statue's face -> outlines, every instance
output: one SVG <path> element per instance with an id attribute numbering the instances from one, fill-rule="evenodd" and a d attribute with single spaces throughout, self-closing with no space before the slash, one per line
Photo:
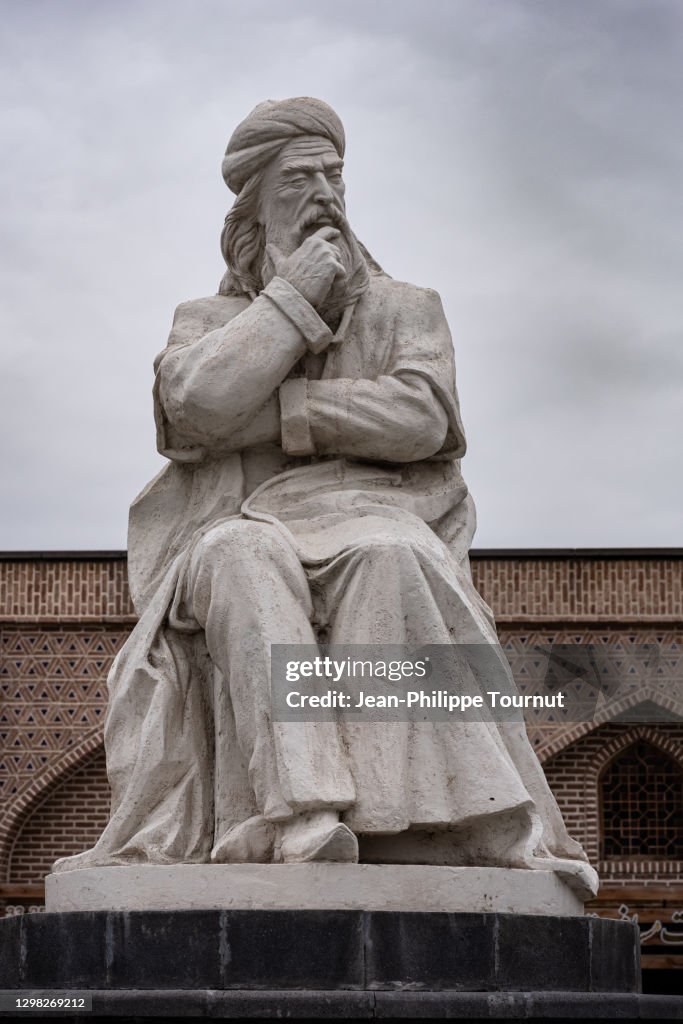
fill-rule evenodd
<path id="1" fill-rule="evenodd" d="M 312 136 L 293 140 L 272 161 L 266 170 L 261 193 L 259 220 L 264 226 L 267 241 L 274 244 L 286 255 L 292 253 L 304 239 L 325 225 L 345 226 L 344 184 L 342 176 L 343 163 L 332 143 L 322 137 Z"/>

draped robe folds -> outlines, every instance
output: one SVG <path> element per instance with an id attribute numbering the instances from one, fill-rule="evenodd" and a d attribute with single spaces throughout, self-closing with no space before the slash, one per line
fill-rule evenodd
<path id="1" fill-rule="evenodd" d="M 344 604 L 344 642 L 454 642 L 498 646 L 492 614 L 473 586 L 467 557 L 474 528 L 474 507 L 459 469 L 465 443 L 458 405 L 451 337 L 437 293 L 374 274 L 341 339 L 314 357 L 282 311 L 267 297 L 217 296 L 184 304 L 178 309 L 167 347 L 156 360 L 155 408 L 159 448 L 171 461 L 130 506 L 129 579 L 139 621 L 110 671 L 105 740 L 112 799 L 111 820 L 94 849 L 58 864 L 60 870 L 100 864 L 206 862 L 220 834 L 265 812 L 256 802 L 228 691 L 208 653 L 204 633 L 184 606 L 188 574 L 197 545 L 221 524 L 239 520 L 269 525 L 294 550 L 315 595 L 322 581 L 340 601 L 366 537 L 404 538 L 425 553 L 423 590 L 432 596 L 429 614 L 401 636 L 371 636 L 351 601 Z M 340 729 L 352 790 L 341 817 L 371 846 L 374 835 L 385 854 L 393 837 L 429 830 L 450 837 L 451 862 L 555 869 L 587 896 L 596 888 L 596 877 L 579 845 L 570 839 L 521 721 L 515 724 L 475 723 L 278 723 L 274 742 L 289 729 L 308 729 L 308 744 L 325 744 L 326 729 Z M 514 687 L 508 664 L 499 648 L 493 678 L 482 681 L 482 690 Z M 293 364 L 283 385 L 276 378 L 281 357 Z M 410 598 L 405 596 L 404 619 L 411 616 Z M 225 589 L 235 585 L 226 573 Z"/>

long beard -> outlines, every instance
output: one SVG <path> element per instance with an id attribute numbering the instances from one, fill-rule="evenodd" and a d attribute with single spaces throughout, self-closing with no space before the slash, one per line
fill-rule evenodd
<path id="1" fill-rule="evenodd" d="M 328 213 L 341 235 L 333 244 L 339 251 L 342 264 L 346 273 L 344 277 L 336 277 L 325 299 L 318 308 L 318 313 L 332 330 L 336 329 L 345 309 L 357 301 L 367 288 L 369 283 L 369 274 L 368 265 L 357 240 L 345 216 L 335 209 Z M 310 219 L 299 226 L 297 236 L 299 245 L 316 230 L 317 222 Z M 262 268 L 262 278 L 265 286 L 274 274 L 274 269 L 265 253 Z"/>

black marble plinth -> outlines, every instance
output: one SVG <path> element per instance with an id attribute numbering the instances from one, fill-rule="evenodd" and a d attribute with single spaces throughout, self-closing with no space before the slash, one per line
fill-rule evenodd
<path id="1" fill-rule="evenodd" d="M 640 995 L 638 931 L 633 924 L 589 917 L 571 918 L 494 914 L 336 911 L 196 911 L 166 912 L 96 912 L 31 914 L 0 920 L 0 990 L 30 992 L 91 992 L 94 1008 L 80 1019 L 143 1017 L 194 1018 L 262 1016 L 325 1016 L 329 1017 L 432 1016 L 470 1017 L 623 1016 L 641 1016 L 646 1005 L 657 999 L 661 1017 L 674 1002 Z"/>

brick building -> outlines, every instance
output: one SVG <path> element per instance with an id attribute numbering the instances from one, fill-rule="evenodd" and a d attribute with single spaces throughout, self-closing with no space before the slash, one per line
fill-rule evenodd
<path id="1" fill-rule="evenodd" d="M 574 720 L 548 710 L 527 712 L 527 729 L 569 827 L 599 871 L 603 885 L 591 910 L 612 917 L 638 915 L 642 937 L 645 986 L 652 991 L 671 990 L 683 961 L 683 550 L 532 551 L 472 552 L 473 575 L 479 590 L 495 611 L 500 637 L 522 693 L 539 673 L 538 650 L 555 645 L 591 645 L 590 661 L 598 675 L 607 663 L 611 684 L 604 687 L 591 720 Z M 127 589 L 125 553 L 0 554 L 0 915 L 41 907 L 44 876 L 56 857 L 85 849 L 97 839 L 108 817 L 109 794 L 102 743 L 107 672 L 135 621 Z"/>

